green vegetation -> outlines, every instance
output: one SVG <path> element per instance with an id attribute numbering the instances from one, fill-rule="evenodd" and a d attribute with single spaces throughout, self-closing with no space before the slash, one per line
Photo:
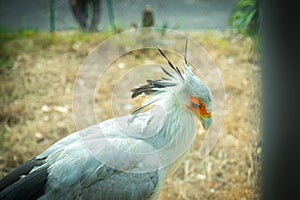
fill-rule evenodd
<path id="1" fill-rule="evenodd" d="M 259 5 L 257 0 L 238 0 L 230 17 L 228 22 L 231 27 L 241 33 L 253 37 L 257 36 L 258 33 L 259 35 L 260 29 L 260 20 Z"/>
<path id="2" fill-rule="evenodd" d="M 259 51 L 259 46 L 260 24 L 260 10 L 258 0 L 238 0 L 228 21 L 228 23 L 232 29 L 246 36 L 249 36 L 254 40 L 255 44 L 252 49 L 253 53 L 258 53 Z"/>

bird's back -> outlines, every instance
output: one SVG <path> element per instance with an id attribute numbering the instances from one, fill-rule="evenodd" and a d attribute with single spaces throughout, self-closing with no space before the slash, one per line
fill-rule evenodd
<path id="1" fill-rule="evenodd" d="M 0 194 L 1 199 L 17 199 L 27 194 L 34 193 L 27 199 L 34 199 L 38 197 L 41 199 L 97 199 L 101 196 L 101 199 L 151 199 L 158 195 L 164 179 L 164 173 L 162 169 L 158 169 L 150 171 L 143 171 L 143 166 L 147 164 L 143 157 L 136 158 L 130 161 L 131 157 L 126 157 L 126 149 L 129 152 L 146 152 L 156 150 L 152 145 L 140 139 L 128 136 L 120 126 L 123 120 L 129 120 L 128 116 L 123 118 L 112 119 L 102 122 L 101 124 L 92 126 L 72 134 L 60 140 L 50 147 L 37 157 L 30 161 L 30 165 L 26 164 L 21 166 L 7 177 L 13 177 L 10 182 L 1 179 L 0 185 L 4 185 Z M 134 126 L 141 128 L 142 124 L 148 118 L 141 114 L 141 118 L 136 118 Z M 124 154 L 119 154 L 111 149 L 111 145 L 121 149 Z M 24 187 L 25 182 L 27 187 L 26 190 L 20 188 Z M 39 187 L 35 186 L 39 178 Z M 34 174 L 36 178 L 31 178 Z M 18 189 L 18 193 L 13 192 Z"/>

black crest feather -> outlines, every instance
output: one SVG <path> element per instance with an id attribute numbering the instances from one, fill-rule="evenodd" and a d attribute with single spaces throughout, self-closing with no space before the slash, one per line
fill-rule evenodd
<path id="1" fill-rule="evenodd" d="M 160 90 L 158 89 L 169 87 L 177 85 L 170 80 L 175 77 L 175 74 L 173 74 L 167 70 L 165 68 L 161 67 L 162 71 L 171 78 L 171 79 L 165 78 L 164 78 L 157 80 L 147 80 L 148 84 L 140 86 L 140 87 L 132 89 L 131 91 L 132 93 L 131 97 L 134 98 L 142 94 L 149 95 L 160 92 Z M 168 61 L 168 63 L 175 73 L 178 74 L 183 80 L 183 77 L 179 69 L 172 64 L 171 62 L 162 50 L 158 47 L 158 50 L 163 57 Z"/>
<path id="2" fill-rule="evenodd" d="M 175 67 L 168 58 L 162 50 L 158 47 L 158 49 L 160 53 L 168 62 L 168 63 L 170 66 L 175 72 L 175 73 L 179 74 L 182 79 L 183 79 L 183 77 L 179 69 L 177 68 L 179 67 Z"/>

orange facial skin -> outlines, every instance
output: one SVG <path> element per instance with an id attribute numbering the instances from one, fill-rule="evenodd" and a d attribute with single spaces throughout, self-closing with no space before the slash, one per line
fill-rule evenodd
<path id="1" fill-rule="evenodd" d="M 200 116 L 205 118 L 210 117 L 211 117 L 211 113 L 209 113 L 207 112 L 205 107 L 203 103 L 198 99 L 194 97 L 191 96 L 190 99 L 190 105 L 188 107 L 192 112 L 199 116 L 200 114 Z"/>

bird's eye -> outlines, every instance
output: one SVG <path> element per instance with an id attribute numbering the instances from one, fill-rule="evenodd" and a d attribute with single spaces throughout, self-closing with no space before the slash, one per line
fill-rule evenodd
<path id="1" fill-rule="evenodd" d="M 200 109 L 201 107 L 202 106 L 196 103 L 192 102 L 191 104 L 193 108 Z"/>

